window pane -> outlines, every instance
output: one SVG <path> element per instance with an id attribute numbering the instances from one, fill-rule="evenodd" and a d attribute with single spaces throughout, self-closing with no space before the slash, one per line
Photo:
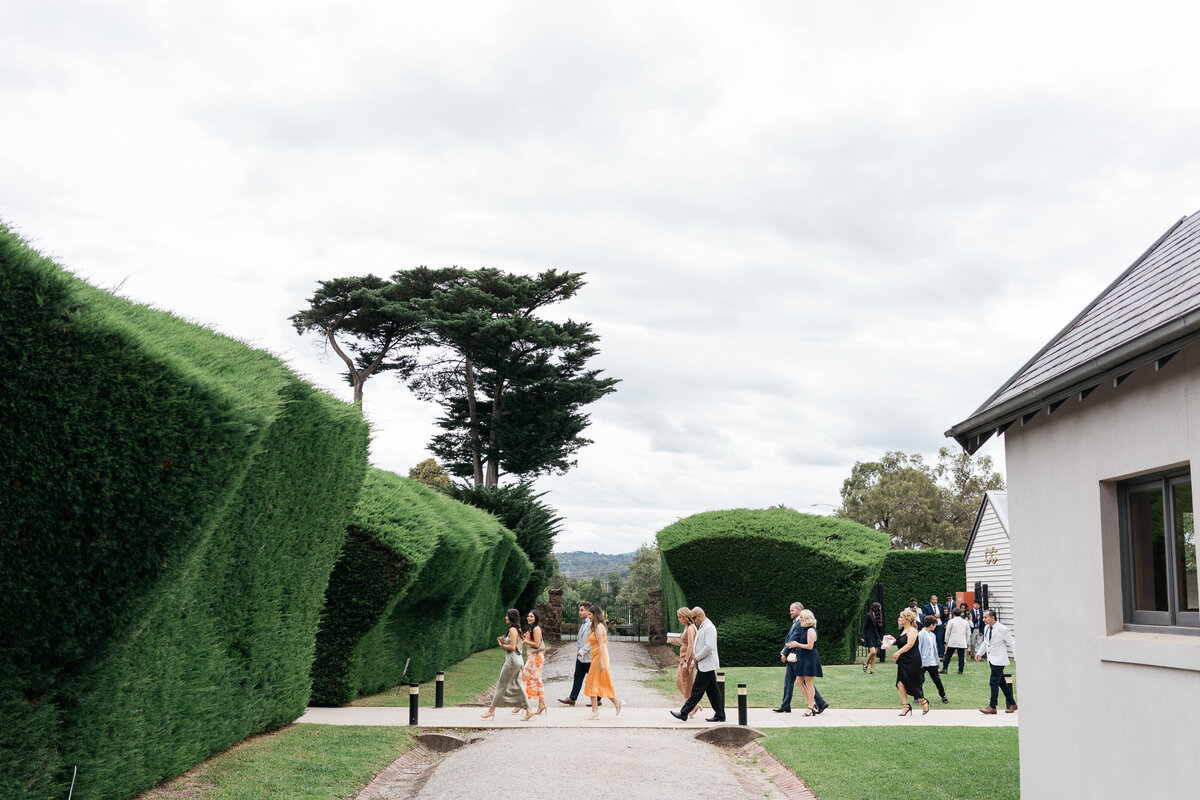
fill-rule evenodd
<path id="1" fill-rule="evenodd" d="M 1192 488 L 1189 482 L 1176 484 L 1172 487 L 1175 508 L 1176 552 L 1180 597 L 1179 608 L 1183 611 L 1200 611 L 1200 596 L 1197 585 L 1197 554 L 1192 501 Z"/>
<path id="2" fill-rule="evenodd" d="M 1131 539 L 1133 559 L 1134 609 L 1149 611 L 1168 611 L 1167 568 L 1163 492 L 1161 488 L 1147 488 L 1129 491 L 1129 504 L 1131 523 Z"/>

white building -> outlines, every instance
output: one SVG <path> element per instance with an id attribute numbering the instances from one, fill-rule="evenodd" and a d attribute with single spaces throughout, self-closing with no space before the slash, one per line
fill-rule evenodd
<path id="1" fill-rule="evenodd" d="M 1198 213 L 1176 224 L 966 420 L 947 431 L 970 453 L 992 435 L 1005 435 L 1010 522 L 1020 535 L 1013 545 L 1013 583 L 1017 615 L 1026 621 L 1019 639 L 1020 667 L 1018 680 L 1022 799 L 1196 797 L 1200 750 L 1200 594 L 1197 589 L 1191 468 L 1200 464 L 1200 268 L 1200 217 Z"/>
<path id="2" fill-rule="evenodd" d="M 988 605 L 997 612 L 998 619 L 1016 633 L 1016 617 L 1013 599 L 1012 572 L 1012 551 L 1008 517 L 1007 492 L 991 490 L 986 492 L 964 553 L 967 591 L 973 591 L 976 583 L 986 584 L 988 588 Z"/>

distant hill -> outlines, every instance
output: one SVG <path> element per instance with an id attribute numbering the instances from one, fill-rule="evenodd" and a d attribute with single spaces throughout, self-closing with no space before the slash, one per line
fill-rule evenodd
<path id="1" fill-rule="evenodd" d="M 572 551 L 568 552 L 554 553 L 559 565 L 560 572 L 567 578 L 601 577 L 612 571 L 618 571 L 623 578 L 629 575 L 628 563 L 634 556 L 633 552 L 618 554 L 606 554 L 582 551 Z"/>

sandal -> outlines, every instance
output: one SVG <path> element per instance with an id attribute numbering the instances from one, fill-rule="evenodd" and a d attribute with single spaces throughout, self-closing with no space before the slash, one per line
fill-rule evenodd
<path id="1" fill-rule="evenodd" d="M 929 713 L 930 707 L 928 701 L 924 698 L 919 698 L 919 703 L 921 704 L 923 711 L 923 715 Z"/>
<path id="2" fill-rule="evenodd" d="M 485 713 L 479 716 L 482 719 L 489 719 L 495 717 L 495 712 L 493 711 L 491 712 Z"/>
<path id="3" fill-rule="evenodd" d="M 911 704 L 905 703 L 902 707 L 902 711 L 898 716 L 902 717 L 910 713 L 912 710 Z"/>
<path id="4" fill-rule="evenodd" d="M 865 664 L 863 666 L 863 672 L 866 673 L 868 672 L 868 666 L 869 665 Z"/>
<path id="5" fill-rule="evenodd" d="M 815 707 L 809 707 L 801 716 L 807 717 L 816 716 L 817 712 L 816 713 Z"/>

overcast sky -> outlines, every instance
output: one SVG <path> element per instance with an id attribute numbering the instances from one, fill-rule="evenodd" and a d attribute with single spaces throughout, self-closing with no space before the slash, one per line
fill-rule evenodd
<path id="1" fill-rule="evenodd" d="M 349 401 L 336 360 L 288 324 L 321 279 L 424 265 L 586 271 L 588 286 L 554 314 L 590 321 L 601 338 L 598 365 L 623 383 L 592 408 L 591 444 L 568 475 L 538 481 L 566 520 L 558 549 L 627 552 L 678 518 L 708 509 L 779 505 L 828 514 L 852 465 L 891 450 L 936 454 L 946 429 L 965 418 L 1178 218 L 1200 209 L 1200 120 L 1195 57 L 1196 10 L 1185 3 L 933 2 L 479 2 L 80 2 L 6 0 L 0 39 L 0 218 L 81 277 L 278 353 L 302 374 Z M 373 424 L 372 463 L 402 473 L 424 457 L 437 412 L 385 375 L 366 385 L 365 410 Z M 982 452 L 1002 461 L 1002 447 L 991 442 Z"/>

